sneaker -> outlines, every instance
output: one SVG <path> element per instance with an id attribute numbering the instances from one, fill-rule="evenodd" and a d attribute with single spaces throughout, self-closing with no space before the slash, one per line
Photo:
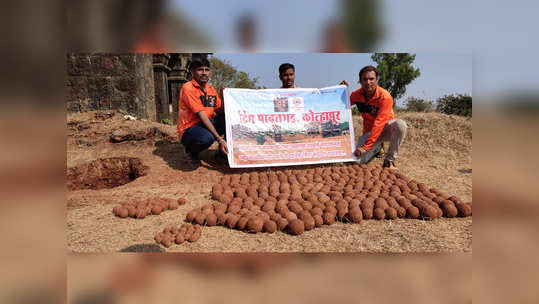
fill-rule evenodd
<path id="1" fill-rule="evenodd" d="M 395 161 L 385 160 L 384 161 L 382 167 L 385 168 L 391 169 L 395 169 L 396 170 L 397 168 L 394 162 Z"/>

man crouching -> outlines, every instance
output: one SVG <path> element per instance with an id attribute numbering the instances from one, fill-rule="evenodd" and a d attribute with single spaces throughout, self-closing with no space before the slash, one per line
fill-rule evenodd
<path id="1" fill-rule="evenodd" d="M 395 162 L 399 147 L 402 143 L 406 135 L 407 127 L 406 123 L 400 119 L 395 119 L 393 111 L 393 99 L 390 93 L 378 85 L 378 81 L 379 77 L 378 72 L 374 66 L 366 66 L 359 71 L 359 81 L 361 88 L 353 92 L 350 97 L 351 105 L 356 105 L 363 118 L 363 134 L 359 137 L 357 147 L 354 154 L 358 159 L 358 164 L 363 164 L 369 162 L 381 149 L 384 141 L 389 141 L 389 147 L 383 163 L 383 167 L 396 169 Z M 340 83 L 348 86 L 346 80 Z"/>
<path id="2" fill-rule="evenodd" d="M 219 145 L 218 157 L 225 158 L 228 152 L 225 140 L 221 137 L 225 132 L 225 123 L 222 102 L 214 87 L 208 83 L 210 72 L 210 62 L 205 58 L 196 58 L 191 63 L 190 68 L 192 80 L 183 85 L 180 92 L 179 105 L 178 133 L 182 144 L 184 145 L 193 165 L 200 165 L 199 153 L 208 148 L 217 140 Z"/>

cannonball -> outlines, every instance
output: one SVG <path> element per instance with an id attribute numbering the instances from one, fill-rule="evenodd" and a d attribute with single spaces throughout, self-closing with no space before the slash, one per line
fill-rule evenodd
<path id="1" fill-rule="evenodd" d="M 190 222 L 194 221 L 195 217 L 199 214 L 198 213 L 196 209 L 192 209 L 194 210 L 189 211 L 186 216 L 186 220 L 189 222 Z"/>
<path id="2" fill-rule="evenodd" d="M 365 219 L 371 219 L 373 218 L 373 214 L 374 210 L 372 206 L 367 206 L 361 205 L 361 208 L 364 220 Z"/>
<path id="3" fill-rule="evenodd" d="M 273 222 L 277 222 L 280 218 L 282 218 L 280 214 L 273 212 L 275 213 L 271 213 L 270 216 L 270 220 L 275 221 Z"/>
<path id="4" fill-rule="evenodd" d="M 145 218 L 147 214 L 145 209 L 138 209 L 136 212 L 135 217 L 138 219 L 143 219 Z"/>
<path id="5" fill-rule="evenodd" d="M 128 209 L 124 207 L 120 207 L 117 212 L 118 212 L 118 216 L 121 218 L 126 218 L 129 214 Z"/>
<path id="6" fill-rule="evenodd" d="M 223 195 L 220 200 L 220 202 L 221 202 L 228 205 L 229 204 L 231 203 L 232 199 L 232 197 L 228 195 Z"/>
<path id="7" fill-rule="evenodd" d="M 268 220 L 264 222 L 263 228 L 264 232 L 273 233 L 275 232 L 277 228 L 277 224 L 273 221 L 272 220 Z"/>
<path id="8" fill-rule="evenodd" d="M 310 212 L 306 210 L 303 210 L 297 214 L 297 217 L 302 220 L 304 221 L 304 218 L 307 217 L 312 217 Z"/>
<path id="9" fill-rule="evenodd" d="M 336 214 L 331 212 L 324 212 L 323 216 L 322 216 L 324 224 L 329 225 L 331 225 L 335 222 Z"/>
<path id="10" fill-rule="evenodd" d="M 443 210 L 437 205 L 435 205 L 433 206 L 437 213 L 436 218 L 441 218 L 443 215 Z"/>
<path id="11" fill-rule="evenodd" d="M 398 206 L 395 208 L 397 211 L 397 217 L 400 218 L 404 218 L 406 215 L 406 209 L 404 207 Z"/>
<path id="12" fill-rule="evenodd" d="M 392 207 L 390 207 L 385 210 L 387 220 L 388 219 L 396 219 L 398 217 L 398 213 L 396 209 Z"/>
<path id="13" fill-rule="evenodd" d="M 338 220 L 340 221 L 344 221 L 346 216 L 348 212 L 348 210 L 345 206 L 345 208 L 338 209 L 337 214 L 337 216 L 336 214 Z"/>
<path id="14" fill-rule="evenodd" d="M 419 209 L 416 207 L 414 206 L 410 206 L 406 208 L 406 216 L 409 218 L 415 219 L 419 217 Z"/>
<path id="15" fill-rule="evenodd" d="M 277 226 L 278 230 L 282 231 L 283 230 L 287 227 L 288 223 L 289 222 L 285 219 L 287 218 L 282 218 L 277 221 Z"/>
<path id="16" fill-rule="evenodd" d="M 171 238 L 167 238 L 162 241 L 162 245 L 166 247 L 167 248 L 168 248 L 172 245 L 172 241 L 173 242 Z"/>
<path id="17" fill-rule="evenodd" d="M 291 221 L 290 220 L 288 227 L 289 232 L 294 235 L 301 235 L 304 231 L 305 229 L 303 221 L 299 220 L 300 219 L 296 219 Z"/>
<path id="18" fill-rule="evenodd" d="M 206 216 L 206 225 L 212 227 L 210 226 L 215 226 L 217 223 L 217 215 L 215 213 L 211 213 Z"/>
<path id="19" fill-rule="evenodd" d="M 128 212 L 128 216 L 131 217 L 135 217 L 136 215 L 136 208 L 132 207 L 134 206 L 131 206 L 127 207 Z"/>
<path id="20" fill-rule="evenodd" d="M 178 208 L 179 206 L 179 204 L 177 200 L 171 200 L 168 202 L 168 206 L 167 206 L 169 210 L 174 210 Z"/>
<path id="21" fill-rule="evenodd" d="M 363 217 L 363 215 L 361 209 L 358 207 L 354 207 L 349 211 L 348 215 L 348 219 L 353 223 L 360 223 Z"/>
<path id="22" fill-rule="evenodd" d="M 227 219 L 226 222 L 227 227 L 231 229 L 235 228 L 236 225 L 239 219 L 238 215 L 230 214 Z"/>
<path id="23" fill-rule="evenodd" d="M 177 201 L 179 205 L 183 205 L 187 203 L 187 200 L 184 198 L 179 198 Z"/>
<path id="24" fill-rule="evenodd" d="M 431 206 L 427 206 L 423 208 L 421 208 L 421 217 L 424 219 L 432 219 L 437 217 L 437 213 L 436 209 Z"/>
<path id="25" fill-rule="evenodd" d="M 288 204 L 288 208 L 291 209 L 289 210 L 297 214 L 303 210 L 303 209 L 300 204 L 294 201 L 293 201 Z"/>
<path id="26" fill-rule="evenodd" d="M 315 227 L 321 227 L 324 223 L 324 221 L 321 215 L 317 214 L 313 215 L 313 218 L 315 222 Z"/>
<path id="27" fill-rule="evenodd" d="M 247 231 L 251 233 L 257 233 L 262 231 L 264 225 L 264 221 L 262 218 L 258 217 L 252 217 L 248 220 L 247 225 Z"/>
<path id="28" fill-rule="evenodd" d="M 196 231 L 194 232 L 193 232 L 187 240 L 190 242 L 195 242 L 200 238 L 201 234 L 201 232 L 200 231 Z"/>
<path id="29" fill-rule="evenodd" d="M 180 244 L 184 243 L 185 239 L 184 238 L 184 234 L 177 234 L 175 237 L 175 243 L 179 245 L 182 245 Z"/>
<path id="30" fill-rule="evenodd" d="M 276 205 L 275 203 L 271 201 L 267 201 L 262 207 L 261 210 L 265 212 L 266 212 L 270 211 L 275 210 Z"/>
<path id="31" fill-rule="evenodd" d="M 462 203 L 456 203 L 455 205 L 458 211 L 458 216 L 461 217 L 467 217 L 472 215 L 472 209 L 470 204 Z"/>
<path id="32" fill-rule="evenodd" d="M 246 228 L 248 220 L 252 217 L 248 215 L 244 215 L 237 221 L 236 225 L 236 229 L 240 230 L 244 230 Z"/>
<path id="33" fill-rule="evenodd" d="M 152 212 L 152 214 L 157 215 L 161 214 L 162 210 L 163 211 L 161 207 L 157 206 L 153 206 L 151 210 Z"/>
<path id="34" fill-rule="evenodd" d="M 387 202 L 384 198 L 376 198 L 374 202 L 374 207 L 377 208 L 384 210 L 388 208 L 389 208 L 389 206 Z"/>
<path id="35" fill-rule="evenodd" d="M 123 206 L 118 205 L 114 207 L 113 210 L 112 209 L 114 215 L 118 215 L 118 213 L 119 209 Z M 127 205 L 124 207 L 127 208 Z"/>
<path id="36" fill-rule="evenodd" d="M 160 244 L 163 239 L 163 235 L 161 233 L 157 233 L 159 234 L 155 235 L 154 239 L 157 244 Z"/>
<path id="37" fill-rule="evenodd" d="M 333 213 L 336 215 L 338 211 L 335 207 L 331 206 L 327 206 L 324 210 L 324 213 L 328 212 Z"/>
<path id="38" fill-rule="evenodd" d="M 231 214 L 227 213 L 222 213 L 218 215 L 217 222 L 218 225 L 223 225 L 223 226 L 225 225 L 228 218 Z"/>
<path id="39" fill-rule="evenodd" d="M 384 209 L 380 208 L 375 208 L 374 211 L 374 218 L 378 220 L 381 220 L 385 218 L 385 213 Z"/>
<path id="40" fill-rule="evenodd" d="M 323 210 L 322 209 L 318 207 L 315 207 L 310 210 L 311 214 L 311 215 L 315 216 L 313 215 L 320 215 L 320 216 L 323 214 Z"/>
<path id="41" fill-rule="evenodd" d="M 304 223 L 304 227 L 305 231 L 312 230 L 315 226 L 315 221 L 313 217 L 309 214 L 302 219 L 302 220 Z"/>
<path id="42" fill-rule="evenodd" d="M 229 205 L 227 212 L 229 213 L 233 213 L 233 214 L 238 212 L 241 208 L 239 205 L 233 204 L 235 205 Z"/>
<path id="43" fill-rule="evenodd" d="M 244 201 L 242 205 L 242 208 L 250 209 L 251 208 L 255 205 L 254 202 L 255 201 Z"/>
<path id="44" fill-rule="evenodd" d="M 462 203 L 462 200 L 457 196 L 451 196 L 447 199 L 455 203 L 456 204 Z"/>
<path id="45" fill-rule="evenodd" d="M 289 223 L 294 220 L 298 218 L 297 217 L 295 213 L 290 211 L 286 213 L 285 216 L 284 216 Z"/>
<path id="46" fill-rule="evenodd" d="M 198 213 L 194 220 L 197 224 L 202 225 L 204 224 L 206 219 L 206 215 L 203 213 Z"/>

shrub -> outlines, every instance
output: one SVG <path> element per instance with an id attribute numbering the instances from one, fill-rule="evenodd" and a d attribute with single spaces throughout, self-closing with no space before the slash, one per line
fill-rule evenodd
<path id="1" fill-rule="evenodd" d="M 452 95 L 446 95 L 442 97 L 437 100 L 437 110 L 442 113 L 447 114 L 451 114 L 463 116 L 467 116 L 472 117 L 472 97 L 468 95 L 464 94 L 454 94 Z"/>
<path id="2" fill-rule="evenodd" d="M 429 112 L 433 111 L 434 107 L 432 101 L 428 101 L 420 98 L 413 97 L 409 97 L 406 102 L 406 107 L 404 108 L 408 111 L 419 112 Z"/>

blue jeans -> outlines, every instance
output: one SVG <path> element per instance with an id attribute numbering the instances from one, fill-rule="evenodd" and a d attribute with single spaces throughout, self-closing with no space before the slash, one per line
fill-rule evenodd
<path id="1" fill-rule="evenodd" d="M 185 130 L 182 137 L 181 142 L 185 147 L 187 152 L 188 153 L 197 158 L 200 152 L 209 148 L 213 144 L 216 139 L 212 133 L 206 128 L 202 122 L 199 123 Z M 210 119 L 210 121 L 213 125 L 219 135 L 223 135 L 225 132 L 225 122 L 223 114 L 218 116 Z"/>

